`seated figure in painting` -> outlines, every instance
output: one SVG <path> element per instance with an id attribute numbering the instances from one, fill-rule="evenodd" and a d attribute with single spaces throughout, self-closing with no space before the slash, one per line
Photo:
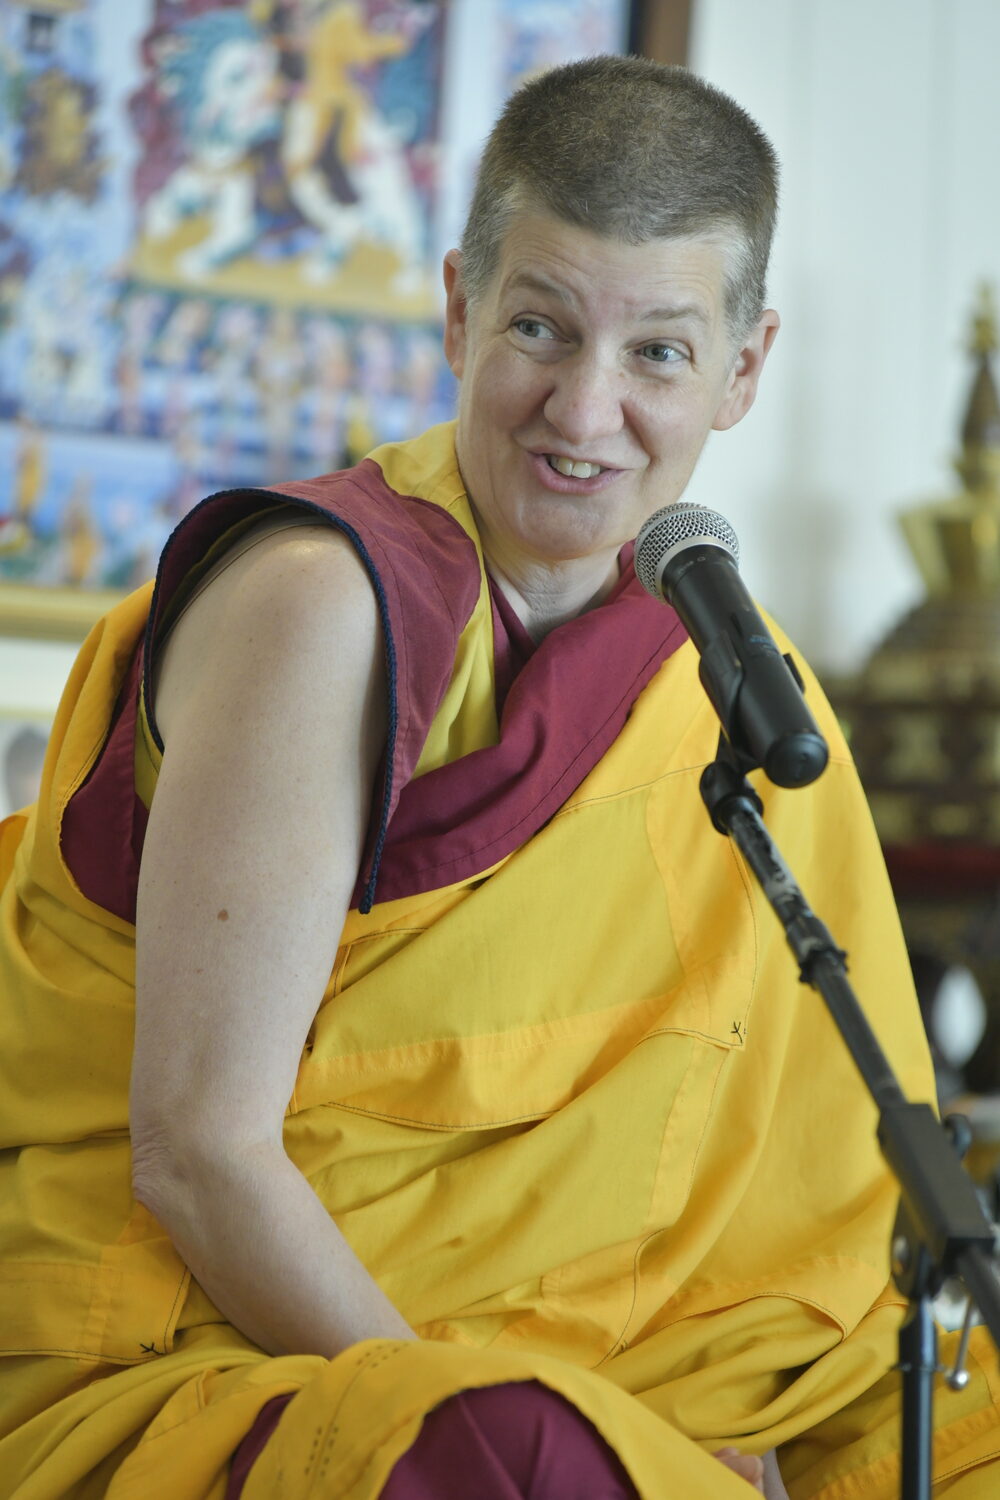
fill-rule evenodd
<path id="1" fill-rule="evenodd" d="M 316 245 L 301 261 L 306 281 L 325 281 L 357 246 L 386 247 L 396 262 L 391 289 L 408 295 L 424 288 L 423 218 L 402 144 L 354 76 L 354 71 L 402 54 L 410 44 L 405 35 L 368 29 L 355 0 L 333 0 L 310 21 L 303 38 L 271 36 L 242 11 L 222 7 L 187 19 L 158 44 L 158 92 L 169 101 L 184 159 L 148 197 L 144 210 L 145 230 L 160 257 L 164 241 L 174 259 L 169 263 L 186 279 L 199 280 L 252 251 L 270 222 L 313 229 Z M 295 56 L 294 81 L 281 75 L 281 53 Z M 189 223 L 194 244 L 177 240 Z"/>

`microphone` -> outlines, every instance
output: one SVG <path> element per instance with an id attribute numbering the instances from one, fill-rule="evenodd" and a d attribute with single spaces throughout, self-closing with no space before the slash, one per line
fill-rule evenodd
<path id="1" fill-rule="evenodd" d="M 635 545 L 634 564 L 637 576 L 648 593 L 673 605 L 700 655 L 699 677 L 721 721 L 723 732 L 747 770 L 760 766 L 774 784 L 788 788 L 806 786 L 820 776 L 828 761 L 828 748 L 803 698 L 804 685 L 790 655 L 781 654 L 738 573 L 739 546 L 735 533 L 723 515 L 689 502 L 679 502 L 656 511 L 642 526 Z"/>

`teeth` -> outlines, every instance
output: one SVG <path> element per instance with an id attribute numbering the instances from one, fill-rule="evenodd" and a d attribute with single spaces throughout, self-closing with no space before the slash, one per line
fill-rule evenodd
<path id="1" fill-rule="evenodd" d="M 594 476 L 602 472 L 601 465 L 580 461 L 573 461 L 563 457 L 549 454 L 548 461 L 551 467 L 565 476 L 586 479 Z"/>

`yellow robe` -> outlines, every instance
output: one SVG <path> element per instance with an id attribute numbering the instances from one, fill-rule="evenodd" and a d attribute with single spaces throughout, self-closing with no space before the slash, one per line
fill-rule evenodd
<path id="1" fill-rule="evenodd" d="M 897 1294 L 886 1283 L 896 1193 L 874 1141 L 875 1113 L 820 999 L 801 987 L 781 932 L 732 846 L 710 830 L 697 785 L 718 738 L 690 644 L 680 646 L 639 694 L 618 737 L 549 821 L 519 848 L 468 878 L 350 912 L 286 1115 L 285 1146 L 386 1293 L 421 1335 L 420 1344 L 362 1343 L 330 1363 L 314 1356 L 267 1357 L 224 1321 L 186 1270 L 161 1227 L 130 1198 L 127 1100 L 133 1002 L 134 928 L 83 895 L 59 846 L 64 811 L 97 756 L 150 605 L 146 588 L 97 625 L 80 653 L 56 720 L 37 808 L 6 821 L 0 835 L 0 1356 L 0 1498 L 221 1500 L 229 1456 L 270 1397 L 299 1389 L 243 1494 L 374 1498 L 428 1409 L 461 1388 L 534 1377 L 564 1393 L 601 1429 L 646 1499 L 745 1496 L 745 1486 L 706 1454 L 728 1442 L 755 1453 L 777 1445 L 792 1500 L 895 1495 Z M 812 789 L 788 792 L 762 785 L 767 822 L 812 904 L 850 953 L 852 980 L 906 1091 L 930 1099 L 934 1087 L 902 943 L 870 818 L 839 729 L 808 672 L 807 695 L 831 744 L 831 766 Z M 419 777 L 495 740 L 493 621 L 484 574 L 416 771 Z M 1000 1382 L 995 1355 L 980 1339 L 970 1389 L 937 1398 L 941 1491 L 964 1500 L 996 1495 Z M 388 490 L 439 505 L 476 541 L 447 428 L 374 455 Z"/>

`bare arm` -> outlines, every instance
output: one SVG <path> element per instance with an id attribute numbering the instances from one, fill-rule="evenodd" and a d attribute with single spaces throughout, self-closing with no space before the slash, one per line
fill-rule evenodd
<path id="1" fill-rule="evenodd" d="M 357 873 L 373 782 L 385 734 L 382 650 L 375 600 L 360 564 L 339 534 L 318 530 L 285 532 L 267 538 L 213 581 L 178 625 L 164 653 L 156 703 L 165 751 L 143 852 L 138 900 L 136 1034 L 130 1105 L 135 1193 L 162 1222 L 209 1297 L 238 1328 L 269 1352 L 317 1352 L 329 1357 L 363 1337 L 413 1335 L 357 1259 L 310 1187 L 282 1149 L 282 1123 L 306 1035 L 324 992 Z"/>

